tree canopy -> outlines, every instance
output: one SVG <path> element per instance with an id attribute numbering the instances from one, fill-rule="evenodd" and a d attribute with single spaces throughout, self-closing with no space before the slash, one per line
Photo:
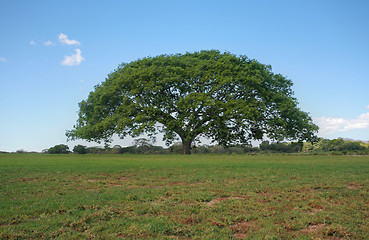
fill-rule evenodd
<path id="1" fill-rule="evenodd" d="M 190 53 L 149 57 L 137 60 L 127 64 L 123 63 L 89 94 L 88 98 L 79 104 L 79 117 L 73 130 L 67 131 L 66 135 L 70 139 L 85 139 L 91 141 L 109 141 L 114 133 L 123 138 L 128 135 L 135 137 L 145 133 L 152 137 L 159 132 L 163 132 L 164 140 L 169 144 L 178 139 L 182 140 L 183 153 L 189 154 L 193 142 L 200 136 L 208 137 L 222 145 L 249 144 L 251 140 L 267 138 L 278 141 L 286 140 L 311 141 L 315 139 L 318 128 L 307 113 L 299 110 L 297 100 L 293 95 L 291 80 L 279 74 L 273 74 L 271 66 L 262 64 L 245 56 L 237 56 L 228 52 L 222 53 L 216 50 Z"/>

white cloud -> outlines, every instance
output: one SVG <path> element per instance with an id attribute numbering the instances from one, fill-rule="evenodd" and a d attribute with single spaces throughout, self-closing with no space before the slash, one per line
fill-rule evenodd
<path id="1" fill-rule="evenodd" d="M 339 131 L 343 129 L 343 127 L 347 124 L 347 120 L 343 119 L 344 118 L 326 117 L 318 117 L 320 118 L 315 118 L 314 121 L 316 122 L 319 127 L 319 131 L 320 135 L 324 135 L 323 136 L 332 134 Z"/>
<path id="2" fill-rule="evenodd" d="M 72 45 L 80 45 L 80 42 L 76 40 L 72 40 L 68 39 L 67 35 L 66 35 L 62 33 L 60 33 L 60 35 L 58 37 L 59 42 L 63 44 Z"/>
<path id="3" fill-rule="evenodd" d="M 362 114 L 355 119 L 351 120 L 349 120 L 347 125 L 345 126 L 344 127 L 343 131 L 358 129 L 369 129 L 369 113 L 365 113 L 367 114 Z"/>
<path id="4" fill-rule="evenodd" d="M 330 135 L 339 132 L 344 132 L 352 130 L 365 129 L 369 129 L 369 113 L 364 113 L 366 114 L 362 114 L 357 117 L 353 119 L 348 119 L 332 117 L 322 117 L 314 119 L 320 128 L 319 133 L 323 136 Z"/>
<path id="5" fill-rule="evenodd" d="M 0 62 L 7 62 L 7 59 L 3 57 L 0 57 Z"/>
<path id="6" fill-rule="evenodd" d="M 76 66 L 80 64 L 84 59 L 81 54 L 81 50 L 78 48 L 73 50 L 76 52 L 70 56 L 65 56 L 63 61 L 61 63 L 62 65 L 67 66 Z"/>
<path id="7" fill-rule="evenodd" d="M 32 40 L 28 43 L 31 45 L 36 45 L 36 42 L 33 40 Z"/>
<path id="8" fill-rule="evenodd" d="M 369 109 L 369 105 L 365 107 L 367 108 L 368 109 Z"/>
<path id="9" fill-rule="evenodd" d="M 45 41 L 44 44 L 46 46 L 50 46 L 55 45 L 52 41 L 48 40 L 49 41 Z"/>

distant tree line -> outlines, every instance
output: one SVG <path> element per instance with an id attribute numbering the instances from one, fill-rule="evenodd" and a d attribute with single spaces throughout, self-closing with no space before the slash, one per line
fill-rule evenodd
<path id="1" fill-rule="evenodd" d="M 255 147 L 240 145 L 225 147 L 221 145 L 210 145 L 192 146 L 192 153 L 197 154 L 237 154 L 276 153 L 289 153 L 334 154 L 354 154 L 365 155 L 369 154 L 369 144 L 364 142 L 344 140 L 341 138 L 331 140 L 322 138 L 319 138 L 317 142 L 313 143 L 307 142 L 281 142 L 271 143 L 268 141 L 264 141 L 257 147 Z M 67 145 L 61 144 L 50 148 L 44 151 L 44 153 L 55 154 L 65 154 L 69 153 L 82 154 L 181 154 L 183 151 L 181 143 L 175 143 L 168 148 L 164 148 L 160 146 L 155 146 L 150 140 L 143 138 L 135 139 L 132 146 L 124 147 L 117 145 L 112 147 L 108 146 L 102 147 L 88 147 L 81 145 L 76 145 L 71 152 Z"/>
<path id="2" fill-rule="evenodd" d="M 347 154 L 364 155 L 369 155 L 369 143 L 365 143 L 360 141 L 355 141 L 345 140 L 341 138 L 331 140 L 329 139 L 319 138 L 315 143 L 308 142 L 300 143 L 296 142 L 286 143 L 270 143 L 267 141 L 262 142 L 259 147 L 261 151 L 268 153 L 296 153 L 303 152 L 301 153 L 324 154 L 330 154 L 343 155 Z"/>
<path id="3" fill-rule="evenodd" d="M 348 155 L 369 155 L 369 142 L 365 142 L 345 140 L 341 138 L 331 140 L 329 139 L 319 138 L 315 143 L 306 142 L 302 143 L 298 142 L 275 142 L 263 141 L 258 147 L 254 147 L 242 145 L 237 145 L 226 147 L 219 145 L 210 145 L 192 146 L 192 154 L 269 154 L 278 153 L 282 154 L 289 153 L 314 154 Z M 173 144 L 167 148 L 160 146 L 156 146 L 149 140 L 144 138 L 140 138 L 135 140 L 131 146 L 123 147 L 119 145 L 100 147 L 89 147 L 81 145 L 77 145 L 70 149 L 66 144 L 60 144 L 44 150 L 43 153 L 54 154 L 68 154 L 72 153 L 77 154 L 180 154 L 183 152 L 182 145 L 180 142 Z M 23 150 L 17 150 L 16 153 L 36 153 L 34 152 L 28 152 L 22 149 Z"/>

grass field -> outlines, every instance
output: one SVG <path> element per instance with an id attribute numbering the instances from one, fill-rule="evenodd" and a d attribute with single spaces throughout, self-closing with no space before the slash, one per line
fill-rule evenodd
<path id="1" fill-rule="evenodd" d="M 0 154 L 0 239 L 82 239 L 92 238 L 104 239 L 288 239 L 369 239 L 369 156 L 313 156 L 273 155 L 269 156 L 227 155 L 78 155 Z"/>

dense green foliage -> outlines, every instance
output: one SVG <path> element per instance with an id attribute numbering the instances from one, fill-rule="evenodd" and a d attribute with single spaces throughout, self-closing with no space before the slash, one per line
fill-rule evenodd
<path id="1" fill-rule="evenodd" d="M 116 133 L 123 139 L 126 135 L 137 136 L 145 132 L 153 137 L 158 131 L 163 133 L 168 145 L 180 138 L 183 146 L 183 152 L 189 154 L 192 143 L 200 136 L 209 137 L 219 144 L 224 146 L 249 144 L 252 139 L 262 139 L 264 135 L 270 139 L 278 141 L 284 140 L 313 141 L 318 128 L 307 114 L 297 107 L 298 101 L 293 97 L 292 82 L 281 75 L 272 73 L 271 67 L 250 59 L 245 56 L 238 56 L 213 50 L 191 53 L 150 57 L 124 64 L 108 76 L 105 82 L 95 87 L 95 91 L 91 92 L 87 99 L 79 104 L 80 109 L 79 118 L 74 129 L 66 133 L 69 139 L 86 139 L 90 141 L 107 141 Z"/>
<path id="2" fill-rule="evenodd" d="M 79 154 L 84 154 L 88 153 L 88 151 L 87 147 L 86 147 L 82 145 L 77 145 L 73 148 L 73 152 Z"/>
<path id="3" fill-rule="evenodd" d="M 369 156 L 311 156 L 275 155 L 269 156 L 229 155 L 92 155 L 0 154 L 0 239 L 369 239 L 369 227 L 367 223 L 369 214 Z"/>
<path id="4" fill-rule="evenodd" d="M 60 145 L 54 145 L 56 146 L 49 148 L 51 149 L 48 149 L 47 153 L 52 154 L 66 154 L 70 153 L 69 148 L 67 145 L 63 144 L 58 144 Z"/>
<path id="5" fill-rule="evenodd" d="M 317 142 L 313 144 L 309 143 L 304 143 L 304 146 L 303 151 L 306 152 L 321 152 L 330 153 L 334 152 L 336 153 L 351 154 L 349 153 L 369 154 L 369 144 L 364 142 L 347 140 L 345 141 L 341 138 L 329 140 L 331 139 L 328 139 L 320 138 Z"/>
<path id="6" fill-rule="evenodd" d="M 301 152 L 301 151 L 303 147 L 303 143 L 298 142 L 296 143 L 274 143 L 270 144 L 269 141 L 264 141 L 260 144 L 259 149 L 265 152 L 271 152 L 290 153 L 294 153 Z"/>

